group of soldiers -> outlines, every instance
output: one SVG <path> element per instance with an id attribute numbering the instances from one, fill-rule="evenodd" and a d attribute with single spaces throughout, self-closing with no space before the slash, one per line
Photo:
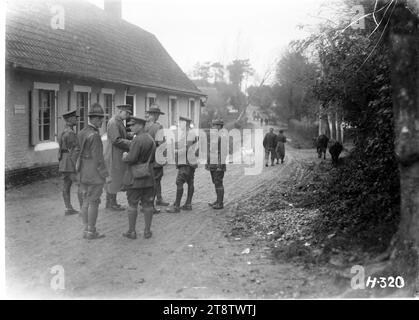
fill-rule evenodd
<path id="1" fill-rule="evenodd" d="M 156 104 L 152 105 L 147 111 L 147 119 L 131 115 L 132 105 L 116 105 L 116 113 L 107 123 L 107 144 L 105 152 L 99 130 L 106 116 L 100 104 L 94 103 L 88 113 L 88 123 L 77 135 L 74 129 L 78 122 L 77 110 L 66 112 L 62 116 L 66 124 L 64 130 L 59 136 L 59 170 L 63 175 L 63 198 L 66 209 L 64 215 L 80 214 L 83 222 L 83 238 L 91 240 L 105 237 L 96 230 L 100 199 L 104 188 L 106 192 L 106 209 L 114 211 L 121 211 L 126 210 L 128 215 L 128 230 L 122 236 L 132 239 L 137 239 L 136 223 L 139 210 L 144 214 L 144 239 L 152 236 L 151 227 L 153 215 L 161 212 L 155 206 L 170 206 L 162 197 L 161 181 L 163 176 L 163 165 L 156 160 L 156 150 L 165 141 L 158 134 L 163 127 L 158 121 L 160 115 L 164 114 Z M 187 161 L 179 161 L 176 155 L 176 167 L 178 171 L 176 179 L 176 198 L 173 205 L 165 211 L 172 213 L 177 213 L 181 210 L 192 210 L 192 199 L 194 191 L 194 177 L 197 164 Z M 218 162 L 213 164 L 209 160 L 205 167 L 211 174 L 217 197 L 216 201 L 208 204 L 214 209 L 223 209 L 224 192 L 223 181 L 226 165 L 221 162 L 221 137 L 214 143 L 218 144 Z M 71 203 L 70 193 L 73 182 L 78 185 L 78 197 L 80 208 L 80 212 L 74 209 Z M 122 207 L 117 201 L 117 194 L 121 191 L 125 191 L 127 196 L 128 208 Z M 185 117 L 179 117 L 185 124 L 186 136 L 192 126 L 192 120 Z M 186 182 L 188 186 L 187 197 L 184 205 L 180 206 L 181 199 L 183 194 L 183 186 Z M 218 119 L 212 121 L 213 128 L 220 130 L 224 124 L 222 120 Z M 189 141 L 184 147 L 186 154 L 194 141 Z"/>
<path id="2" fill-rule="evenodd" d="M 271 162 L 271 166 L 275 166 L 275 159 L 277 164 L 279 164 L 279 159 L 281 159 L 281 163 L 285 162 L 284 161 L 285 155 L 285 144 L 287 140 L 283 132 L 283 130 L 279 130 L 278 134 L 275 134 L 273 128 L 270 128 L 268 133 L 265 136 L 263 142 L 263 146 L 265 150 L 265 166 L 268 167 L 269 157 L 270 155 Z"/>

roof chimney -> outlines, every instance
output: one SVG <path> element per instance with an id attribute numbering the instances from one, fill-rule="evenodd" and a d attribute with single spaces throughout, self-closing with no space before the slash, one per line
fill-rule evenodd
<path id="1" fill-rule="evenodd" d="M 104 11 L 112 17 L 112 18 L 117 19 L 121 19 L 122 17 L 122 9 L 121 0 L 104 0 Z"/>

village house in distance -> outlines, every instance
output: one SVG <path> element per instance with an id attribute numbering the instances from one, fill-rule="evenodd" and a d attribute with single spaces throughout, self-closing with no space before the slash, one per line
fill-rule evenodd
<path id="1" fill-rule="evenodd" d="M 158 121 L 166 128 L 176 125 L 180 116 L 190 117 L 195 124 L 199 124 L 201 103 L 206 97 L 185 74 L 167 52 L 154 35 L 126 21 L 121 18 L 121 2 L 117 0 L 104 0 L 104 10 L 83 0 L 15 0 L 8 2 L 6 25 L 6 102 L 5 106 L 6 140 L 6 186 L 16 180 L 23 178 L 27 179 L 56 170 L 58 145 L 57 136 L 64 126 L 61 114 L 76 107 L 80 118 L 76 131 L 81 130 L 87 123 L 88 108 L 95 102 L 99 102 L 108 114 L 112 114 L 116 104 L 132 104 L 134 115 L 144 117 L 147 108 L 156 101 L 165 114 Z M 104 123 L 102 134 L 106 132 Z M 106 134 L 102 138 L 106 143 Z"/>

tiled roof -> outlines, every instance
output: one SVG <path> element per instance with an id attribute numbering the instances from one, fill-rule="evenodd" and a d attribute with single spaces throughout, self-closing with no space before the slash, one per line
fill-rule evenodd
<path id="1" fill-rule="evenodd" d="M 130 85 L 147 86 L 203 95 L 200 91 L 184 73 L 163 47 L 154 35 L 136 26 L 121 19 L 113 19 L 103 10 L 85 1 L 77 0 L 44 0 L 40 1 L 14 0 L 8 2 L 8 8 L 6 22 L 6 62 L 11 66 L 41 71 L 61 73 Z M 54 15 L 51 11 L 51 5 L 61 4 L 64 8 L 65 18 L 64 30 L 54 30 L 51 26 L 51 19 Z"/>

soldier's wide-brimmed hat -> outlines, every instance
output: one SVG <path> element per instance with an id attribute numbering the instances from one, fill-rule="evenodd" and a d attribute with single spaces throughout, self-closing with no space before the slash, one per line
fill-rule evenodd
<path id="1" fill-rule="evenodd" d="M 108 115 L 106 114 L 105 114 L 103 109 L 101 105 L 98 103 L 94 103 L 89 110 L 88 114 L 89 118 L 91 116 L 96 116 L 103 117 Z"/>
<path id="2" fill-rule="evenodd" d="M 69 111 L 65 113 L 62 114 L 62 117 L 65 119 L 67 119 L 74 116 L 77 117 L 79 117 L 79 115 L 77 115 L 77 110 L 72 110 L 70 111 Z"/>
<path id="3" fill-rule="evenodd" d="M 132 105 L 128 104 L 124 104 L 122 105 L 118 105 L 115 107 L 121 110 L 125 111 L 131 114 L 132 114 L 132 107 L 133 109 Z"/>
<path id="4" fill-rule="evenodd" d="M 162 112 L 158 106 L 152 106 L 145 112 L 150 113 L 155 113 L 163 115 L 166 114 Z"/>
<path id="5" fill-rule="evenodd" d="M 192 122 L 192 119 L 182 116 L 181 117 L 180 115 L 179 120 L 184 121 L 188 123 Z"/>
<path id="6" fill-rule="evenodd" d="M 147 120 L 139 117 L 131 116 L 129 119 L 128 125 L 132 125 L 138 123 L 142 124 L 146 124 Z"/>
<path id="7" fill-rule="evenodd" d="M 212 125 L 224 125 L 224 121 L 221 119 L 216 119 L 212 120 Z"/>

